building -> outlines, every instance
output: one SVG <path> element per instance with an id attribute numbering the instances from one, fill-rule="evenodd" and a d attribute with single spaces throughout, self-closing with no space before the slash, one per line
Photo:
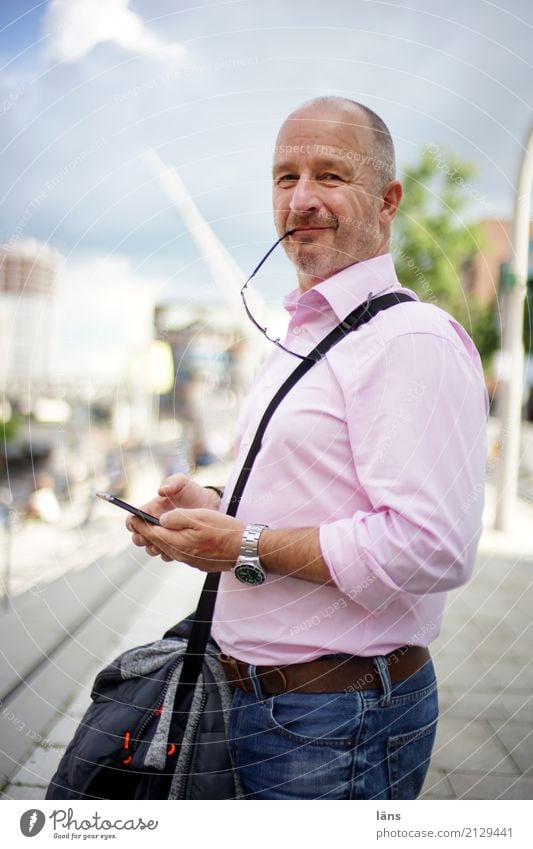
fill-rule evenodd
<path id="1" fill-rule="evenodd" d="M 462 270 L 462 283 L 466 292 L 473 294 L 484 304 L 490 304 L 496 297 L 500 289 L 500 278 L 511 258 L 512 246 L 512 221 L 506 220 L 488 219 L 480 222 L 482 234 L 482 239 L 479 252 L 470 260 L 465 263 Z M 533 280 L 533 221 L 530 230 L 530 280 Z"/>
<path id="2" fill-rule="evenodd" d="M 0 378 L 8 394 L 18 395 L 20 391 L 42 383 L 48 379 L 52 333 L 51 311 L 54 286 L 62 258 L 59 252 L 46 243 L 33 239 L 24 239 L 0 247 Z"/>

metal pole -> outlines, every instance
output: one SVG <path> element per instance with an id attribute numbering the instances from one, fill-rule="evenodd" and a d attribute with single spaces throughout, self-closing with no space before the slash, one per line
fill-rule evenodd
<path id="1" fill-rule="evenodd" d="M 6 612 L 10 609 L 11 587 L 11 555 L 12 533 L 12 526 L 9 505 L 13 502 L 9 494 L 0 493 L 0 525 L 4 530 L 5 543 L 4 550 L 4 564 L 2 578 L 2 583 L 4 591 L 3 606 Z"/>
<path id="2" fill-rule="evenodd" d="M 529 132 L 519 171 L 515 201 L 512 241 L 511 271 L 515 281 L 507 299 L 506 324 L 504 339 L 506 358 L 509 362 L 509 372 L 502 396 L 500 419 L 501 431 L 501 455 L 497 480 L 497 500 L 494 526 L 497 530 L 508 531 L 511 526 L 513 511 L 516 505 L 520 456 L 520 436 L 522 412 L 524 365 L 523 329 L 524 313 L 524 303 L 527 290 L 531 204 L 531 194 L 533 187 L 533 126 Z"/>

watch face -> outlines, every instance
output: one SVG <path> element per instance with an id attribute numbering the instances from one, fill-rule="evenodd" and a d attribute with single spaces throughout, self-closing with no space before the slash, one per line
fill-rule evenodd
<path id="1" fill-rule="evenodd" d="M 266 577 L 262 569 L 252 563 L 243 563 L 235 566 L 234 571 L 235 576 L 242 582 L 251 585 L 258 585 L 263 583 Z"/>

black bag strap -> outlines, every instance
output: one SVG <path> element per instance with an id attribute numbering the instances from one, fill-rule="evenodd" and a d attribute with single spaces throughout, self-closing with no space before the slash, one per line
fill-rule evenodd
<path id="1" fill-rule="evenodd" d="M 369 321 L 379 312 L 401 302 L 416 300 L 405 293 L 397 292 L 369 299 L 353 311 L 317 345 L 287 378 L 271 400 L 262 417 L 255 435 L 228 503 L 226 514 L 235 517 L 247 482 L 256 458 L 259 452 L 264 434 L 272 416 L 282 400 L 295 385 L 329 350 L 349 333 L 357 329 Z M 204 656 L 210 634 L 217 592 L 221 573 L 208 573 L 205 580 L 192 624 L 192 628 L 188 642 L 180 683 L 193 686 L 196 682 L 201 670 Z M 165 636 L 171 636 L 173 629 L 170 629 Z"/>

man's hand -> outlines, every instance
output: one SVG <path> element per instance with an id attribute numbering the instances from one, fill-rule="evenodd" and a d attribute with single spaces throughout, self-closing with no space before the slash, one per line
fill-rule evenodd
<path id="1" fill-rule="evenodd" d="M 178 560 L 206 572 L 217 572 L 231 569 L 238 557 L 243 533 L 245 525 L 234 518 L 205 508 L 185 509 L 178 508 L 159 514 L 161 527 L 151 525 L 136 516 L 127 517 L 127 526 L 133 533 L 133 542 L 137 545 L 145 545 L 149 554 L 160 554 L 165 561 Z"/>
<path id="2" fill-rule="evenodd" d="M 193 481 L 185 474 L 176 474 L 164 480 L 159 488 L 157 497 L 141 506 L 144 511 L 158 518 L 177 507 L 188 508 L 206 508 L 212 510 L 217 510 L 220 503 L 219 497 L 213 490 L 207 489 Z M 134 534 L 132 540 L 136 546 L 145 546 L 148 554 L 152 556 L 160 556 L 167 562 L 175 558 L 167 556 L 154 545 L 145 535 L 147 524 L 143 522 L 138 532 L 134 530 L 133 523 L 127 518 L 126 523 L 127 529 Z"/>
<path id="3" fill-rule="evenodd" d="M 159 488 L 158 495 L 163 498 L 166 498 L 171 505 L 170 509 L 178 507 L 185 508 L 204 508 L 217 510 L 220 502 L 219 496 L 215 492 L 200 485 L 184 474 L 176 474 L 166 479 Z"/>

